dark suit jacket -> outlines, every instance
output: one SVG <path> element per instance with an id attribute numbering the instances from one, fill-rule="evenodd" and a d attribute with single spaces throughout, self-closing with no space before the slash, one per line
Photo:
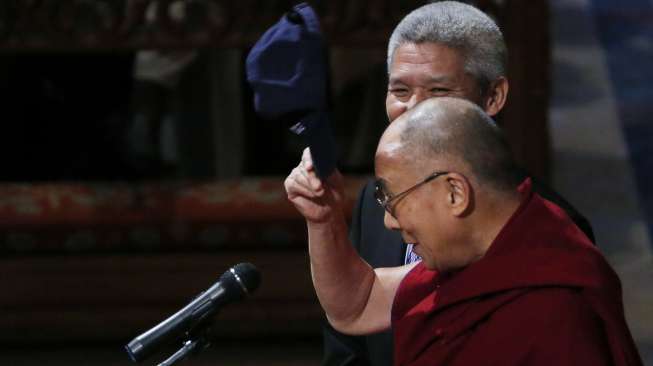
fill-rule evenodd
<path id="1" fill-rule="evenodd" d="M 406 247 L 399 232 L 389 230 L 384 227 L 383 221 L 384 211 L 374 198 L 374 182 L 370 181 L 365 185 L 360 194 L 353 213 L 350 231 L 350 238 L 353 245 L 361 256 L 365 260 L 373 267 L 391 267 L 403 265 Z M 326 366 L 362 365 L 379 366 L 393 366 L 393 340 L 391 331 L 365 336 L 348 336 L 335 331 L 326 321 L 323 329 L 324 345 L 324 356 L 322 364 Z M 563 209 L 583 232 L 594 242 L 594 235 L 590 224 L 580 213 L 563 198 L 545 185 L 540 182 L 533 181 L 533 190 L 546 199 L 556 204 Z"/>

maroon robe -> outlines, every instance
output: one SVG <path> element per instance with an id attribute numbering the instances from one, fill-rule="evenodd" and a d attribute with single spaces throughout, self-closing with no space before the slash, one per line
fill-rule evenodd
<path id="1" fill-rule="evenodd" d="M 397 292 L 392 309 L 392 326 L 395 337 L 395 365 L 402 365 L 619 365 L 643 365 L 624 318 L 621 289 L 618 277 L 600 253 L 560 208 L 531 191 L 531 183 L 528 179 L 521 185 L 522 203 L 500 232 L 483 258 L 455 274 L 441 275 L 418 264 L 403 280 Z"/>

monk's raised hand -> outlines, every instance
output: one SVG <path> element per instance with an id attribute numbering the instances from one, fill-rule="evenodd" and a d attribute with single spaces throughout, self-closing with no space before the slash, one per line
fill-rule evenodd
<path id="1" fill-rule="evenodd" d="M 284 183 L 288 198 L 306 219 L 311 222 L 324 222 L 331 218 L 334 213 L 342 213 L 342 204 L 343 180 L 341 175 L 337 170 L 324 182 L 318 177 L 313 162 L 310 151 L 307 147 L 303 153 L 302 158 L 298 166 L 294 168 L 286 179 Z"/>

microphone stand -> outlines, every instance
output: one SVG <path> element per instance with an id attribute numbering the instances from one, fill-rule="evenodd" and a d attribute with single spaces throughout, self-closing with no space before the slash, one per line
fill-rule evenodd
<path id="1" fill-rule="evenodd" d="M 183 341 L 183 346 L 166 360 L 158 364 L 158 366 L 170 366 L 185 359 L 189 356 L 197 353 L 211 345 L 208 339 L 208 334 L 210 330 L 210 323 L 198 327 L 199 330 L 196 334 L 186 333 L 187 340 Z"/>

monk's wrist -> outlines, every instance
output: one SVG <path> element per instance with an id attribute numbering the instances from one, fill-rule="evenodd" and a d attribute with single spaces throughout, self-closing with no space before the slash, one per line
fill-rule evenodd
<path id="1" fill-rule="evenodd" d="M 344 216 L 340 211 L 336 212 L 332 212 L 319 219 L 315 220 L 306 220 L 308 230 L 311 232 L 318 233 L 336 232 L 342 230 L 347 231 L 347 227 Z"/>

